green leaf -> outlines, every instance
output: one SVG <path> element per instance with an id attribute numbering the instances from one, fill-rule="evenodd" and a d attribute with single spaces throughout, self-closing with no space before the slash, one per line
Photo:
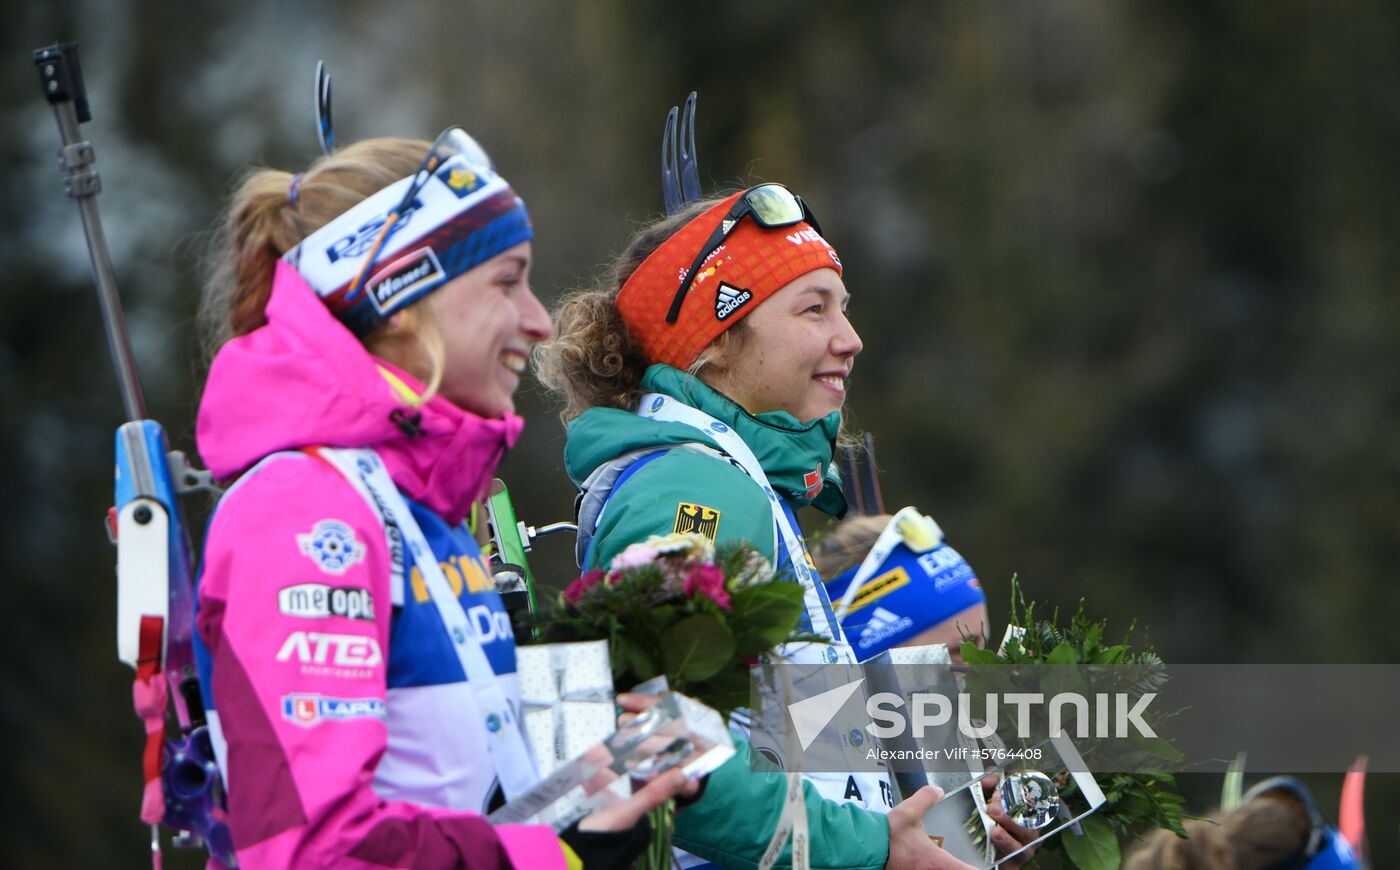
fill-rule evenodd
<path id="1" fill-rule="evenodd" d="M 641 682 L 660 674 L 660 668 L 655 656 L 647 645 L 629 641 L 624 637 L 620 636 L 619 641 L 624 650 L 623 663 L 630 671 L 636 682 Z"/>
<path id="2" fill-rule="evenodd" d="M 1091 664 L 1122 664 L 1128 648 L 1126 644 L 1120 644 L 1102 650 L 1095 654 L 1092 660 Z"/>
<path id="3" fill-rule="evenodd" d="M 1048 664 L 1055 664 L 1070 665 L 1078 663 L 1078 656 L 1073 646 L 1068 643 L 1060 643 L 1053 648 L 1047 657 Z"/>
<path id="4" fill-rule="evenodd" d="M 1106 820 L 1096 815 L 1080 820 L 1081 837 L 1069 829 L 1061 833 L 1059 839 L 1074 865 L 1082 870 L 1117 870 L 1121 864 L 1121 855 L 1117 838 Z"/>
<path id="5" fill-rule="evenodd" d="M 981 648 L 971 641 L 963 641 L 960 648 L 964 664 L 973 665 L 998 664 L 1002 661 L 995 651 Z"/>
<path id="6" fill-rule="evenodd" d="M 1045 669 L 1041 689 L 1047 701 L 1061 694 L 1086 695 L 1087 689 L 1082 674 L 1082 669 L 1074 667 L 1059 666 Z M 1065 709 L 1067 713 L 1073 710 L 1073 706 L 1069 705 Z"/>
<path id="7" fill-rule="evenodd" d="M 660 640 L 661 664 L 666 674 L 676 680 L 676 688 L 683 682 L 698 682 L 714 676 L 732 659 L 735 647 L 735 638 L 728 628 L 718 619 L 708 614 L 695 614 L 677 622 Z"/>
<path id="8" fill-rule="evenodd" d="M 730 668 L 721 671 L 712 678 L 702 683 L 688 687 L 687 693 L 709 706 L 726 715 L 737 708 L 749 706 L 751 690 L 749 674 L 746 669 Z"/>
<path id="9" fill-rule="evenodd" d="M 1113 804 L 1113 809 L 1118 815 L 1135 819 L 1144 819 L 1152 815 L 1155 809 L 1151 801 L 1143 794 L 1135 792 L 1128 792 Z"/>
<path id="10" fill-rule="evenodd" d="M 1183 754 L 1163 738 L 1142 738 L 1142 748 L 1150 755 L 1173 762 L 1181 762 L 1184 758 Z"/>
<path id="11" fill-rule="evenodd" d="M 736 648 L 741 655 L 754 655 L 765 652 L 788 640 L 803 612 L 803 588 L 796 583 L 779 582 L 748 587 L 734 594 L 731 604 L 730 619 Z"/>
<path id="12" fill-rule="evenodd" d="M 1024 689 L 1017 679 L 1019 675 L 1011 666 L 980 668 L 967 675 L 967 687 L 970 694 L 983 696 L 994 694 L 1001 696 Z"/>

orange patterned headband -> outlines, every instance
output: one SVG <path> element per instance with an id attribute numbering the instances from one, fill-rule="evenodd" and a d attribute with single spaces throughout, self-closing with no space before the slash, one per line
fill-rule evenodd
<path id="1" fill-rule="evenodd" d="M 720 221 L 745 192 L 736 193 L 708 209 L 670 237 L 640 265 L 619 291 L 616 305 L 633 340 L 639 345 L 648 363 L 663 363 L 685 370 L 705 347 L 772 295 L 803 274 L 819 269 L 834 269 L 839 275 L 843 269 L 834 248 L 806 221 L 775 229 L 765 229 L 753 220 L 741 220 L 699 268 L 674 323 L 667 323 L 668 311 L 692 263 Z"/>

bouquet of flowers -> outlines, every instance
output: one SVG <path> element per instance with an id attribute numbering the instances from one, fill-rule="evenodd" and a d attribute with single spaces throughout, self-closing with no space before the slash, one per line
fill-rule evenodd
<path id="1" fill-rule="evenodd" d="M 664 674 L 671 688 L 695 698 L 726 715 L 749 702 L 749 668 L 762 655 L 787 642 L 824 640 L 818 635 L 796 629 L 803 610 L 803 586 L 778 573 L 753 547 L 738 545 L 715 546 L 708 538 L 697 534 L 671 534 L 631 545 L 614 558 L 606 570 L 592 569 L 574 581 L 553 602 L 528 618 L 544 643 L 608 639 L 615 685 L 624 688 Z"/>

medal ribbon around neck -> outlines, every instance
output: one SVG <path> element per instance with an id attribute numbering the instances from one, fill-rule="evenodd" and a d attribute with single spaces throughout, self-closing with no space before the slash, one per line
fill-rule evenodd
<path id="1" fill-rule="evenodd" d="M 380 457 L 371 449 L 344 450 L 323 448 L 320 453 L 377 509 L 381 504 L 397 526 L 425 582 L 432 603 L 452 644 L 484 720 L 490 759 L 508 800 L 524 794 L 538 781 L 538 775 L 524 739 L 522 719 L 508 699 L 473 630 L 459 598 L 454 593 L 404 498 L 392 481 Z"/>
<path id="2" fill-rule="evenodd" d="M 856 661 L 824 590 L 809 565 L 805 545 L 752 450 L 732 428 L 702 411 L 671 397 L 656 393 L 649 393 L 642 396 L 637 414 L 646 418 L 687 424 L 715 441 L 762 490 L 768 499 L 780 540 L 780 550 L 785 552 L 796 578 L 804 587 L 804 605 L 814 631 L 830 638 L 832 643 L 824 645 L 805 643 L 784 645 L 781 651 L 784 659 L 807 664 L 810 656 L 802 652 L 818 645 L 824 647 L 817 661 Z"/>

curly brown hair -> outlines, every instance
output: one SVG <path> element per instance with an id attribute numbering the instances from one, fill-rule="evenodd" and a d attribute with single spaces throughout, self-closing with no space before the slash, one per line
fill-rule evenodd
<path id="1" fill-rule="evenodd" d="M 636 269 L 671 236 L 704 211 L 731 195 L 722 194 L 687 205 L 676 213 L 644 226 L 604 271 L 595 286 L 578 289 L 566 294 L 552 313 L 556 331 L 553 339 L 536 346 L 532 355 L 537 377 L 542 384 L 562 397 L 564 404 L 559 417 L 566 424 L 593 406 L 633 410 L 641 394 L 640 381 L 650 363 L 630 336 L 616 305 L 617 294 Z M 723 333 L 695 359 L 687 371 L 695 375 L 739 348 L 749 328 L 742 320 Z"/>

